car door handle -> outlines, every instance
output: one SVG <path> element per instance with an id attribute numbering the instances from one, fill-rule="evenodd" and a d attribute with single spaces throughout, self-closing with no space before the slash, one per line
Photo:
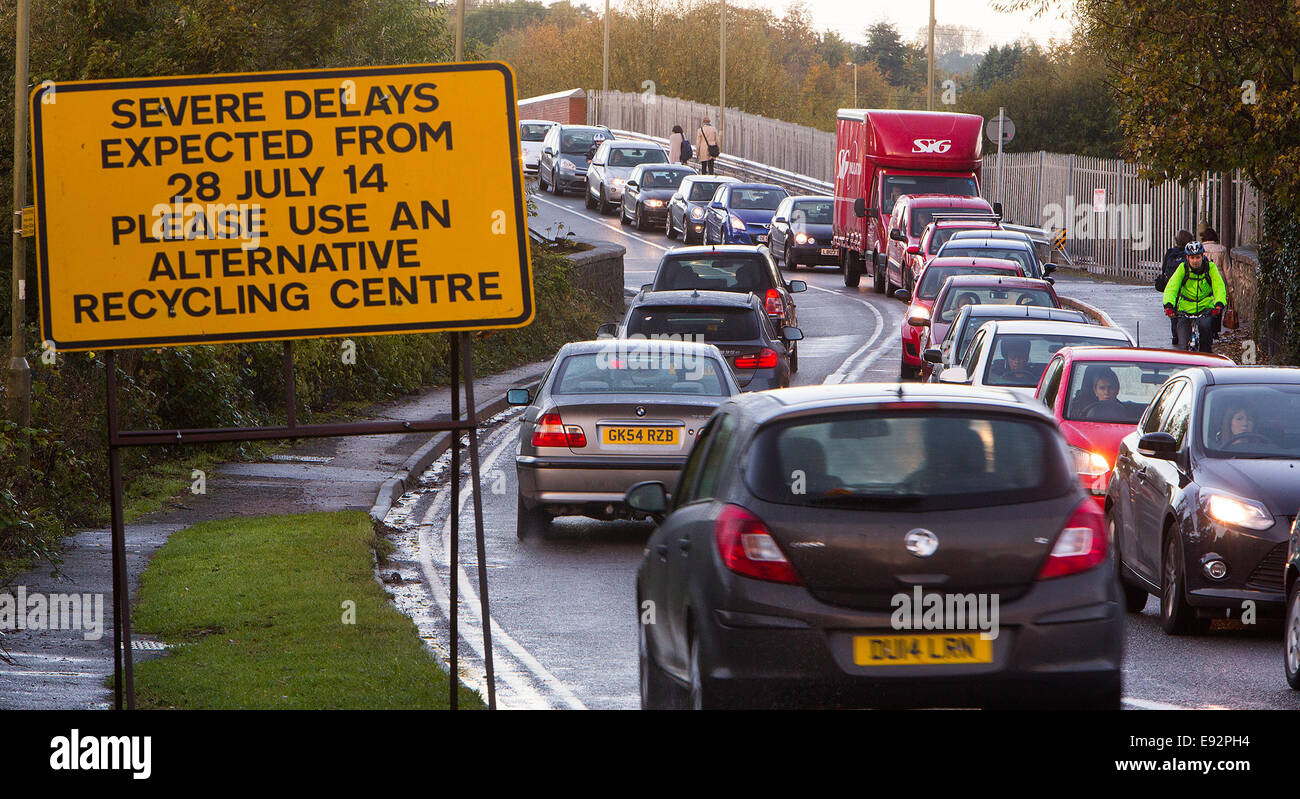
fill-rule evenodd
<path id="1" fill-rule="evenodd" d="M 666 560 L 668 552 L 668 545 L 664 544 L 656 545 L 655 549 L 661 560 Z"/>
<path id="2" fill-rule="evenodd" d="M 679 546 L 679 550 L 684 554 L 689 552 L 691 547 L 691 540 L 688 538 L 681 538 L 678 542 Z"/>

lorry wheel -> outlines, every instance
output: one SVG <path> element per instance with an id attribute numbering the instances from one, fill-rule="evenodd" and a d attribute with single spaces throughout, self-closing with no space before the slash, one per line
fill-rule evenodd
<path id="1" fill-rule="evenodd" d="M 855 288 L 859 286 L 862 273 L 860 256 L 855 251 L 846 251 L 844 258 L 844 284 L 846 287 Z"/>
<path id="2" fill-rule="evenodd" d="M 886 294 L 885 275 L 881 270 L 877 253 L 873 251 L 871 256 L 872 264 L 872 272 L 873 288 L 877 293 Z"/>

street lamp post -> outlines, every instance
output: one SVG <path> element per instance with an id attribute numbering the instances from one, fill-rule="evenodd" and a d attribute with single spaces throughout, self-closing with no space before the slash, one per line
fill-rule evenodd
<path id="1" fill-rule="evenodd" d="M 29 0 L 18 0 L 16 10 L 16 29 L 14 119 L 14 166 L 12 174 L 13 189 L 11 303 L 11 358 L 9 362 L 9 383 L 10 417 L 22 429 L 30 426 L 30 403 L 31 373 L 25 354 L 24 324 L 25 320 L 25 279 L 26 269 L 25 242 L 22 229 L 22 212 L 26 204 L 28 79 L 29 43 Z"/>
<path id="2" fill-rule="evenodd" d="M 457 0 L 456 17 L 456 44 L 455 61 L 460 62 L 464 60 L 464 22 L 465 0 Z"/>

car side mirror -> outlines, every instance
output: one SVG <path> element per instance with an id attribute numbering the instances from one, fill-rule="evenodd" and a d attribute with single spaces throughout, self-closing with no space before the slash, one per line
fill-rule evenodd
<path id="1" fill-rule="evenodd" d="M 924 350 L 922 356 L 925 361 L 934 364 L 941 364 L 943 359 L 942 354 L 942 349 L 932 347 Z"/>
<path id="2" fill-rule="evenodd" d="M 900 229 L 891 229 L 889 235 L 890 240 L 894 241 L 905 242 L 908 240 Z"/>
<path id="3" fill-rule="evenodd" d="M 866 207 L 864 198 L 858 198 L 854 200 L 853 208 L 855 217 L 864 217 L 868 215 L 868 210 Z"/>
<path id="4" fill-rule="evenodd" d="M 629 189 L 637 189 L 638 185 L 637 181 L 627 181 L 625 185 Z"/>
<path id="5" fill-rule="evenodd" d="M 992 205 L 993 213 L 1000 221 L 1003 215 L 1003 206 L 1001 202 L 993 202 Z"/>
<path id="6" fill-rule="evenodd" d="M 632 510 L 647 514 L 657 523 L 662 521 L 668 505 L 668 498 L 666 488 L 662 482 L 654 481 L 645 481 L 634 484 L 625 493 L 625 502 Z"/>
<path id="7" fill-rule="evenodd" d="M 776 217 L 772 220 L 772 224 L 781 223 L 788 223 L 788 219 L 785 217 Z"/>
<path id="8" fill-rule="evenodd" d="M 1053 278 L 1049 276 L 1045 276 L 1044 279 L 1048 284 L 1050 284 L 1054 285 L 1055 281 L 1054 278 Z"/>
<path id="9" fill-rule="evenodd" d="M 515 388 L 507 390 L 506 398 L 507 404 L 513 406 L 525 406 L 531 404 L 531 393 L 528 389 L 522 388 Z"/>
<path id="10" fill-rule="evenodd" d="M 721 209 L 725 207 L 721 202 L 711 201 L 708 206 L 709 208 L 716 209 Z"/>
<path id="11" fill-rule="evenodd" d="M 908 324 L 912 326 L 925 327 L 930 325 L 931 321 L 929 317 L 916 315 L 918 316 L 909 316 L 907 320 Z"/>
<path id="12" fill-rule="evenodd" d="M 641 285 L 640 291 L 645 292 L 653 290 L 653 283 L 647 283 Z"/>
<path id="13" fill-rule="evenodd" d="M 804 336 L 800 328 L 792 326 L 785 326 L 782 330 L 782 337 L 785 341 L 794 342 L 802 340 Z"/>
<path id="14" fill-rule="evenodd" d="M 1043 265 L 1043 270 L 1045 275 L 1049 275 L 1053 272 L 1056 271 L 1057 267 L 1055 264 L 1049 262 Z"/>
<path id="15" fill-rule="evenodd" d="M 799 293 L 807 291 L 807 285 L 805 281 L 801 280 L 792 280 L 787 284 L 788 290 L 792 293 Z"/>
<path id="16" fill-rule="evenodd" d="M 596 332 L 598 338 L 614 338 L 617 334 L 617 323 L 612 322 L 599 325 Z"/>
<path id="17" fill-rule="evenodd" d="M 549 155 L 554 155 L 555 153 L 554 149 L 548 146 L 543 148 L 542 153 Z"/>
<path id="18" fill-rule="evenodd" d="M 679 193 L 674 193 L 670 199 L 670 202 L 677 202 L 683 200 L 683 196 Z"/>
<path id="19" fill-rule="evenodd" d="M 911 294 L 907 289 L 899 288 L 892 293 L 894 297 L 906 303 L 910 303 L 911 299 Z"/>
<path id="20" fill-rule="evenodd" d="M 920 253 L 920 249 L 919 245 L 913 245 L 907 246 L 906 253 L 912 255 L 916 255 Z"/>
<path id="21" fill-rule="evenodd" d="M 942 383 L 955 384 L 964 384 L 969 381 L 969 377 L 964 367 L 958 366 L 953 366 L 944 370 L 940 375 L 939 381 Z"/>
<path id="22" fill-rule="evenodd" d="M 1165 432 L 1154 432 L 1142 435 L 1138 443 L 1138 452 L 1142 455 L 1159 459 L 1172 460 L 1177 456 L 1178 448 L 1178 443 L 1172 434 Z"/>

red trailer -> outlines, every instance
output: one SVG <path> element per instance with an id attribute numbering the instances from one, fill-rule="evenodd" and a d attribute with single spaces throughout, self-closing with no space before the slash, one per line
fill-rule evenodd
<path id="1" fill-rule="evenodd" d="M 840 251 L 840 262 L 846 286 L 856 287 L 862 275 L 870 271 L 876 291 L 884 292 L 885 255 L 888 242 L 888 224 L 894 200 L 900 195 L 939 194 L 979 197 L 983 117 L 966 114 L 870 109 L 840 109 L 837 118 L 837 152 L 834 188 L 833 243 Z"/>

